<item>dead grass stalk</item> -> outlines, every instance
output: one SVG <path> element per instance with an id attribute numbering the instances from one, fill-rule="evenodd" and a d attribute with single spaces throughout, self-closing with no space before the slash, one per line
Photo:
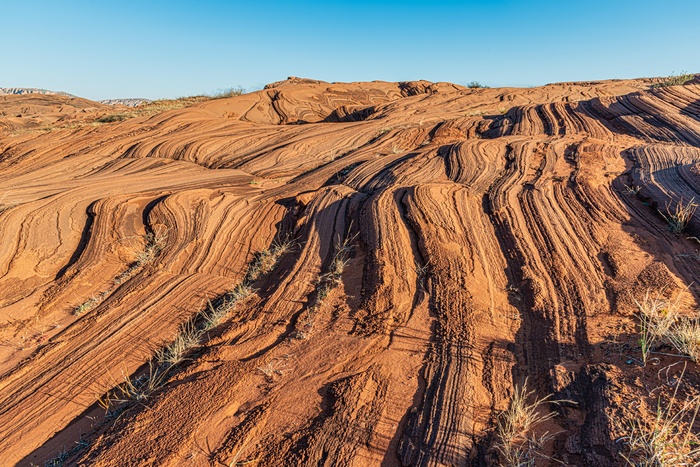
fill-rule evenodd
<path id="1" fill-rule="evenodd" d="M 663 406 L 661 397 L 658 398 L 654 420 L 649 424 L 638 418 L 633 421 L 630 434 L 623 438 L 628 449 L 627 453 L 621 454 L 627 465 L 642 467 L 700 466 L 700 439 L 693 430 L 693 426 L 700 408 L 700 396 L 685 399 L 681 404 L 678 400 L 678 392 L 682 379 L 682 375 L 675 387 L 673 395 L 667 405 Z"/>
<path id="2" fill-rule="evenodd" d="M 544 406 L 549 403 L 560 403 L 566 401 L 556 400 L 551 400 L 551 396 L 540 398 L 536 396 L 534 391 L 528 389 L 526 380 L 524 384 L 515 390 L 508 408 L 498 416 L 495 432 L 496 440 L 495 446 L 500 455 L 503 465 L 511 467 L 533 466 L 538 457 L 546 457 L 541 452 L 543 445 L 555 435 L 547 432 L 538 434 L 536 428 L 543 423 L 555 417 L 557 413 L 551 412 L 546 412 Z"/>

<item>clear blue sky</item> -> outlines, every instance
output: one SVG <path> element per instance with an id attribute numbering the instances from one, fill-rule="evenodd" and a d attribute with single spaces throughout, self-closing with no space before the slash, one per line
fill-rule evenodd
<path id="1" fill-rule="evenodd" d="M 239 85 L 251 90 L 291 75 L 333 81 L 385 80 L 390 81 L 421 79 L 466 83 L 473 80 L 492 86 L 527 86 L 562 81 L 668 75 L 683 70 L 700 72 L 700 0 L 599 0 L 363 1 L 238 1 L 24 0 L 1 0 L 0 55 L 0 87 L 37 87 L 65 91 L 92 99 L 127 97 L 158 98 L 207 93 Z"/>

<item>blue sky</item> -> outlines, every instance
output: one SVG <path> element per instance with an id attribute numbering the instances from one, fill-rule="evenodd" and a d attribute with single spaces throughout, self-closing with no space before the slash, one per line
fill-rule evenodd
<path id="1" fill-rule="evenodd" d="M 297 76 L 333 81 L 405 80 L 422 79 L 463 84 L 475 80 L 491 86 L 528 86 L 564 81 L 668 75 L 682 70 L 700 72 L 700 0 L 647 0 L 469 1 L 274 1 L 142 1 L 1 0 L 0 7 L 4 21 L 0 31 L 0 87 L 36 87 L 61 90 L 92 99 L 124 97 L 157 98 L 209 93 L 235 86 L 256 89 L 271 81 Z"/>

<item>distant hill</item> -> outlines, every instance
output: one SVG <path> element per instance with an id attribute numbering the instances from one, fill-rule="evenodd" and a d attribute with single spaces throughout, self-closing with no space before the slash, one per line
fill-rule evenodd
<path id="1" fill-rule="evenodd" d="M 97 101 L 100 103 L 108 105 L 122 105 L 130 107 L 135 107 L 144 103 L 149 103 L 153 100 L 142 98 L 123 98 L 121 99 L 108 99 Z"/>
<path id="2" fill-rule="evenodd" d="M 58 95 L 66 96 L 71 97 L 77 97 L 66 92 L 58 91 L 53 91 L 44 89 L 34 88 L 8 88 L 0 87 L 0 95 L 14 95 L 35 94 Z"/>
<path id="3" fill-rule="evenodd" d="M 0 87 L 0 95 L 23 95 L 32 94 L 55 95 L 70 97 L 77 97 L 77 96 L 61 91 L 53 91 L 45 89 L 35 88 L 16 88 Z M 106 99 L 98 101 L 99 103 L 109 105 L 122 105 L 130 107 L 135 107 L 144 103 L 153 102 L 149 99 L 141 98 L 120 98 L 116 99 Z"/>

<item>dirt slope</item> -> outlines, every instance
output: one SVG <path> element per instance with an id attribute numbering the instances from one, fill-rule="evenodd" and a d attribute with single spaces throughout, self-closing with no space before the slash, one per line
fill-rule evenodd
<path id="1" fill-rule="evenodd" d="M 38 94 L 4 95 L 0 92 L 0 131 L 19 133 L 35 131 L 43 132 L 50 131 L 53 126 L 74 126 L 87 120 L 94 121 L 94 112 L 103 109 L 109 109 L 109 107 L 89 100 L 70 96 L 47 94 Z"/>
<path id="2" fill-rule="evenodd" d="M 547 408 L 557 415 L 540 429 L 556 434 L 539 450 L 567 465 L 617 465 L 628 421 L 649 416 L 650 389 L 663 385 L 658 370 L 679 360 L 659 355 L 658 366 L 639 366 L 634 301 L 650 289 L 671 293 L 700 281 L 700 263 L 695 252 L 700 224 L 694 217 L 683 236 L 670 232 L 661 213 L 700 194 L 700 83 L 651 89 L 649 80 L 564 83 L 526 89 L 470 89 L 446 83 L 328 83 L 294 78 L 253 93 L 115 123 L 54 128 L 51 132 L 18 132 L 17 108 L 32 109 L 35 122 L 52 123 L 68 104 L 85 124 L 106 112 L 99 104 L 57 96 L 1 96 L 0 128 L 0 447 L 5 465 L 40 465 L 49 458 L 57 465 L 234 465 L 417 466 L 494 465 L 499 462 L 493 426 L 523 381 L 539 395 L 572 401 Z M 255 291 L 235 304 L 224 321 L 201 332 L 199 341 L 176 366 L 146 364 L 190 318 L 218 304 L 242 281 Z M 286 238 L 293 241 L 267 274 L 251 275 L 250 263 Z M 141 384 L 148 376 L 159 385 L 148 397 L 122 403 L 117 396 L 125 380 Z M 684 301 L 693 306 L 698 286 L 691 285 Z M 689 363 L 687 380 L 695 385 L 696 365 Z"/>

